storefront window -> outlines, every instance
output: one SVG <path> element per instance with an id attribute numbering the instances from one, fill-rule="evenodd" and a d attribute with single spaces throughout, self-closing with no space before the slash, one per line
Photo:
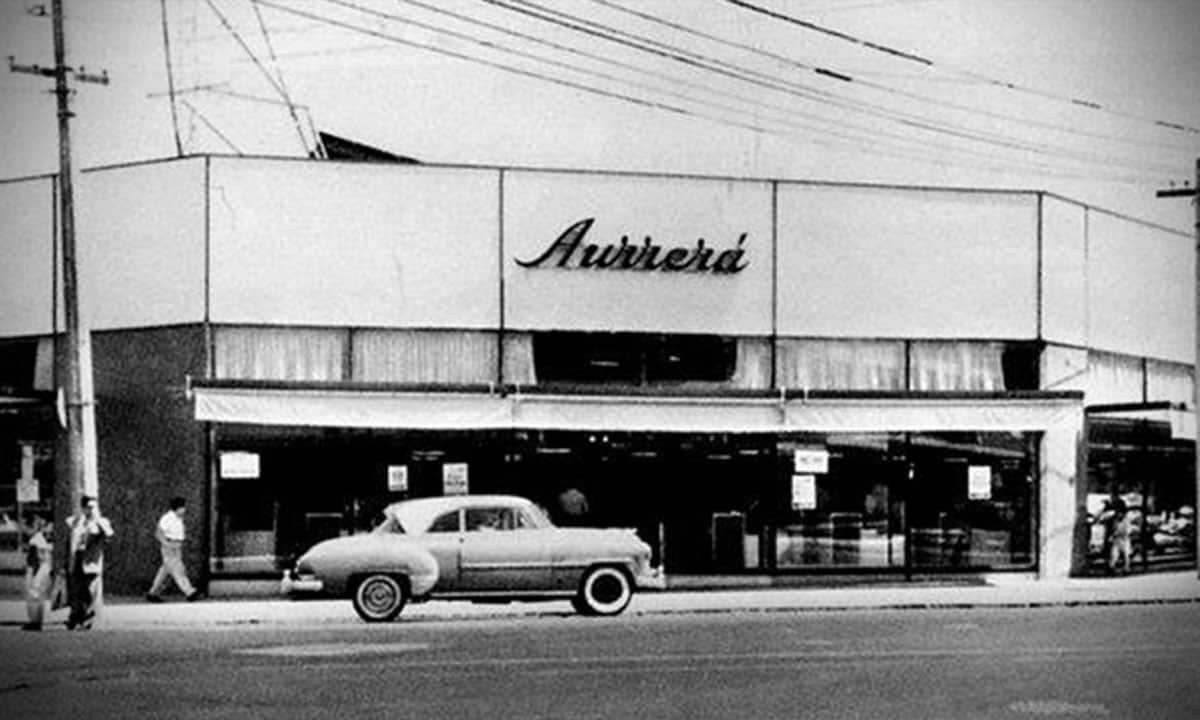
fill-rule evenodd
<path id="1" fill-rule="evenodd" d="M 1016 433 L 944 433 L 909 435 L 908 454 L 913 472 L 908 491 L 908 519 L 913 567 L 993 568 L 1029 567 L 1033 566 L 1036 450 L 1036 435 Z"/>
<path id="2" fill-rule="evenodd" d="M 778 569 L 861 568 L 1000 568 L 1033 567 L 1036 435 L 1016 433 L 943 433 L 939 434 L 889 434 L 833 435 L 779 445 L 786 463 L 790 460 L 785 486 L 785 505 L 775 533 L 775 560 Z"/>
<path id="3" fill-rule="evenodd" d="M 1112 417 L 1089 417 L 1087 521 L 1089 529 L 1087 554 L 1089 571 L 1095 573 L 1138 571 L 1195 566 L 1196 494 L 1193 442 L 1173 437 L 1168 423 Z M 1122 512 L 1128 516 L 1129 529 L 1128 564 L 1121 553 L 1113 554 L 1114 524 Z"/>
<path id="4" fill-rule="evenodd" d="M 0 481 L 0 570 L 18 571 L 24 568 L 23 541 L 23 513 L 36 512 L 47 518 L 51 517 L 53 501 L 53 469 L 52 446 L 50 442 L 20 441 L 6 441 L 0 449 L 0 467 L 4 472 L 4 479 Z"/>
<path id="5" fill-rule="evenodd" d="M 738 355 L 736 339 L 705 335 L 668 335 L 624 333 L 548 332 L 536 334 L 533 339 L 535 371 L 539 382 L 569 382 L 631 384 L 689 382 L 729 382 L 734 375 Z"/>

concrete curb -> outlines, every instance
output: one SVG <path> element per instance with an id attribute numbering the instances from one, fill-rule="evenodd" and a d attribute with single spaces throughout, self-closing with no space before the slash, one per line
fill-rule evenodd
<path id="1" fill-rule="evenodd" d="M 651 592 L 637 595 L 627 612 L 632 615 L 863 611 L 954 610 L 977 608 L 1016 609 L 1056 607 L 1187 604 L 1200 602 L 1200 580 L 1194 571 L 1176 573 L 1096 579 L 1036 580 L 1021 576 L 996 575 L 977 585 L 895 585 L 876 587 L 731 589 Z M 153 605 L 134 598 L 114 598 L 104 608 L 102 628 L 132 630 L 169 627 L 225 629 L 260 626 L 360 624 L 348 600 L 227 599 L 220 598 L 191 603 L 175 600 Z M 540 617 L 571 617 L 575 615 L 566 600 L 498 605 L 435 600 L 406 607 L 400 622 L 428 622 Z M 0 600 L 0 626 L 16 627 L 25 621 L 25 604 L 18 599 Z M 49 626 L 62 625 L 66 611 L 55 611 L 46 619 Z"/>

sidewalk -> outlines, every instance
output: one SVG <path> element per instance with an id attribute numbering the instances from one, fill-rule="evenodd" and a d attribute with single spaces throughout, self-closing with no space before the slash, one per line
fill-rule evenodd
<path id="1" fill-rule="evenodd" d="M 1133 604 L 1200 603 L 1200 581 L 1195 570 L 1111 578 L 1075 578 L 1063 580 L 1037 580 L 1025 575 L 996 574 L 985 576 L 980 584 L 962 585 L 919 583 L 842 587 L 766 588 L 651 592 L 636 595 L 626 613 L 639 614 L 866 610 L 871 609 L 913 610 L 945 608 L 1003 607 L 1008 608 Z M 348 600 L 293 601 L 270 598 L 237 599 L 216 597 L 192 604 L 180 600 L 151 605 L 138 599 L 110 598 L 105 607 L 104 628 L 129 629 L 164 627 L 225 628 L 261 625 L 265 626 L 360 623 Z M 570 615 L 574 613 L 566 601 L 501 604 L 478 604 L 437 600 L 407 606 L 399 622 Z M 11 596 L 0 600 L 0 627 L 15 628 L 25 620 L 24 603 Z M 58 623 L 65 618 L 65 611 L 57 611 L 49 618 Z"/>

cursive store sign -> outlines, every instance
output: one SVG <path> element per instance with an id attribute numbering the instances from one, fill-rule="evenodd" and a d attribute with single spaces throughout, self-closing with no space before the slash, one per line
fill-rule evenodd
<path id="1" fill-rule="evenodd" d="M 586 218 L 571 225 L 537 257 L 529 260 L 516 259 L 517 264 L 527 268 L 553 267 L 566 268 L 705 273 L 724 275 L 739 273 L 748 266 L 744 247 L 747 237 L 746 232 L 740 235 L 734 247 L 720 250 L 706 246 L 704 238 L 697 239 L 694 245 L 667 247 L 657 244 L 647 235 L 641 243 L 631 242 L 626 234 L 616 243 L 599 244 L 584 241 L 596 219 Z"/>

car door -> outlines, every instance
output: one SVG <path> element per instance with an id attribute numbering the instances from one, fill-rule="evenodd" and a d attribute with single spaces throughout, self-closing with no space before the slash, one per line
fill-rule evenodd
<path id="1" fill-rule="evenodd" d="M 462 538 L 459 590 L 466 591 L 529 593 L 552 590 L 552 548 L 547 546 L 539 530 L 530 526 L 518 507 L 497 505 L 493 506 L 466 508 L 464 516 L 465 526 Z"/>
<path id="2" fill-rule="evenodd" d="M 455 509 L 447 512 L 434 519 L 425 533 L 420 535 L 420 542 L 434 557 L 438 564 L 439 572 L 438 580 L 435 586 L 435 593 L 456 591 L 461 585 L 461 552 L 463 543 L 462 520 L 462 509 Z"/>

